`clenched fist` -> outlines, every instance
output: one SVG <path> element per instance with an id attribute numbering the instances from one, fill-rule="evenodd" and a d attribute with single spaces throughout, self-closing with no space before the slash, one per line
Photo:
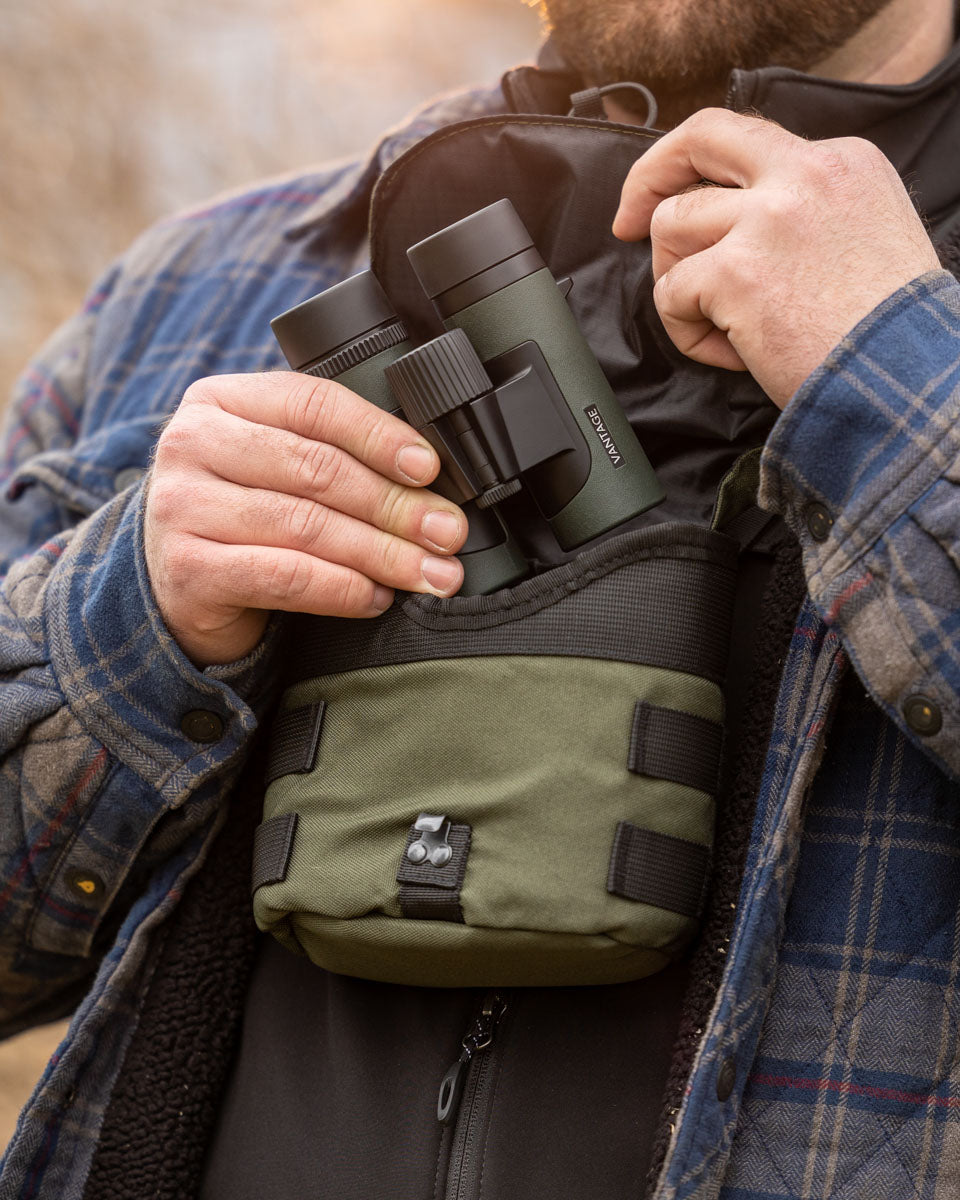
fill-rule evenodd
<path id="1" fill-rule="evenodd" d="M 161 436 L 147 483 L 144 549 L 153 592 L 166 624 L 182 649 L 199 666 L 232 662 L 252 650 L 262 635 L 271 609 L 351 617 L 375 617 L 391 604 L 394 587 L 448 596 L 462 584 L 462 567 L 452 555 L 467 538 L 467 521 L 458 507 L 422 487 L 434 479 L 441 465 L 435 451 L 408 425 L 335 383 L 288 372 L 204 378 L 191 386 Z"/>
<path id="2" fill-rule="evenodd" d="M 853 138 L 808 142 L 767 121 L 716 109 L 704 109 L 666 135 L 632 166 L 626 181 L 612 232 L 626 241 L 651 236 L 656 305 L 670 338 L 688 357 L 713 366 L 749 371 L 780 409 L 837 343 L 880 303 L 905 284 L 941 264 L 895 168 L 872 143 Z"/>

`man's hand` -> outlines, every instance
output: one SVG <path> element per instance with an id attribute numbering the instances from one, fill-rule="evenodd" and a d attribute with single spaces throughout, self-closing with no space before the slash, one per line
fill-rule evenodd
<path id="1" fill-rule="evenodd" d="M 192 385 L 160 438 L 146 491 L 145 552 L 152 588 L 164 620 L 184 652 L 199 666 L 234 661 L 255 648 L 272 609 L 349 617 L 375 617 L 390 605 L 395 587 L 447 596 L 462 584 L 462 566 L 445 557 L 463 545 L 468 522 L 456 505 L 421 488 L 436 477 L 440 463 L 435 451 L 406 424 L 336 384 L 289 372 L 205 378 Z"/>
<path id="2" fill-rule="evenodd" d="M 809 143 L 764 120 L 706 108 L 665 136 L 632 166 L 625 183 L 612 232 L 626 241 L 651 236 L 656 304 L 668 334 L 682 352 L 699 362 L 735 370 L 748 369 L 780 409 L 833 348 L 866 315 L 907 282 L 941 264 L 895 168 L 871 142 L 850 138 Z M 702 186 L 705 179 L 722 186 Z"/>

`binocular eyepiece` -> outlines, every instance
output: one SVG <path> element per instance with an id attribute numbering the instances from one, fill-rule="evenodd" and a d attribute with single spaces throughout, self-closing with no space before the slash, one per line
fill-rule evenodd
<path id="1" fill-rule="evenodd" d="M 469 537 L 459 553 L 465 574 L 461 595 L 485 594 L 521 579 L 530 569 L 496 506 L 525 486 L 565 551 L 573 549 L 660 503 L 665 494 L 594 356 L 578 328 L 565 298 L 569 285 L 557 284 L 509 200 L 503 199 L 442 230 L 407 250 L 408 259 L 448 331 L 419 347 L 411 347 L 402 320 L 371 271 L 360 273 L 275 318 L 271 325 L 291 368 L 337 381 L 387 411 L 405 418 L 437 449 L 443 467 L 432 488 L 462 506 L 469 522 Z"/>

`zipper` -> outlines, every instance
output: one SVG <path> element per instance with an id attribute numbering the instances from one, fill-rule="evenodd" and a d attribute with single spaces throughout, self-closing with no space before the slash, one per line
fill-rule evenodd
<path id="1" fill-rule="evenodd" d="M 506 995 L 503 991 L 491 990 L 484 995 L 480 1010 L 461 1041 L 461 1053 L 443 1077 L 438 1093 L 437 1118 L 444 1130 L 443 1137 L 450 1147 L 443 1200 L 466 1200 L 474 1195 L 474 1185 L 477 1177 L 483 1129 L 487 1120 L 502 1042 L 495 1042 L 499 1025 L 507 1009 Z"/>

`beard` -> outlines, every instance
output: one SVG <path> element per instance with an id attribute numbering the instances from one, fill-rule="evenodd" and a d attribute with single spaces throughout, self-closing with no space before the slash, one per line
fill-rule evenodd
<path id="1" fill-rule="evenodd" d="M 541 6 L 557 47 L 567 62 L 592 85 L 628 80 L 644 83 L 670 107 L 684 104 L 684 98 L 696 98 L 695 108 L 724 96 L 729 75 L 734 68 L 749 70 L 774 65 L 807 71 L 840 47 L 889 4 L 891 0 L 542 0 Z M 629 92 L 618 96 L 626 106 Z"/>

